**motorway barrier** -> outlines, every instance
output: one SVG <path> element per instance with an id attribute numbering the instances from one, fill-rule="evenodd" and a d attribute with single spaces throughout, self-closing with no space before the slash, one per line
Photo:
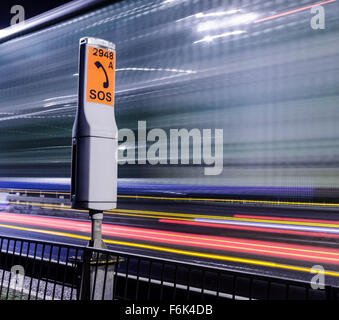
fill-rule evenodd
<path id="1" fill-rule="evenodd" d="M 338 300 L 339 288 L 327 285 L 323 290 L 313 290 L 309 282 L 272 277 L 219 268 L 214 268 L 197 264 L 134 254 L 125 252 L 108 250 L 99 250 L 88 247 L 18 238 L 0 236 L 0 299 L 5 300 L 104 300 L 127 301 L 157 301 L 161 302 L 178 301 L 198 301 L 239 300 Z"/>

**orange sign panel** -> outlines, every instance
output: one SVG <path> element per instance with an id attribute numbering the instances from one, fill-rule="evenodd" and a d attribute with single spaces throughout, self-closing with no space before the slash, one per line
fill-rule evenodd
<path id="1" fill-rule="evenodd" d="M 90 102 L 103 104 L 111 106 L 114 106 L 115 63 L 115 52 L 94 47 L 88 47 L 87 70 L 87 101 Z"/>

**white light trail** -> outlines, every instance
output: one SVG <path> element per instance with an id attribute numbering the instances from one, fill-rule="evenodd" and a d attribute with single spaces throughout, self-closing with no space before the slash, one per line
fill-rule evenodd
<path id="1" fill-rule="evenodd" d="M 228 18 L 220 19 L 216 19 L 209 21 L 200 23 L 197 28 L 197 32 L 202 32 L 212 30 L 224 28 L 239 25 L 248 24 L 253 22 L 257 19 L 258 15 L 254 13 L 248 13 L 246 14 L 236 15 L 232 17 Z"/>
<path id="2" fill-rule="evenodd" d="M 236 30 L 236 31 L 224 33 L 222 34 L 211 36 L 210 35 L 206 36 L 202 39 L 194 42 L 193 44 L 196 44 L 202 42 L 211 42 L 215 39 L 227 37 L 233 35 L 237 35 L 246 33 L 246 31 L 244 30 Z"/>
<path id="3" fill-rule="evenodd" d="M 197 18 L 214 17 L 218 17 L 226 15 L 231 15 L 240 12 L 240 9 L 232 9 L 234 10 L 224 11 L 214 12 L 208 13 L 204 13 L 202 12 L 195 14 L 196 19 Z"/>
<path id="4" fill-rule="evenodd" d="M 66 96 L 61 96 L 45 99 L 43 100 L 46 102 L 60 99 L 69 98 L 73 98 L 78 96 L 76 95 L 68 95 Z"/>
<path id="5" fill-rule="evenodd" d="M 162 71 L 180 73 L 185 73 L 189 74 L 196 73 L 198 72 L 191 70 L 176 69 L 160 68 L 138 68 L 131 67 L 129 68 L 124 68 L 116 69 L 117 73 L 119 71 L 156 71 Z"/>

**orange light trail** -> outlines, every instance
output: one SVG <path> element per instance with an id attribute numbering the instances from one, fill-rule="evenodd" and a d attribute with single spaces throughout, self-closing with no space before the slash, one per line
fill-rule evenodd
<path id="1" fill-rule="evenodd" d="M 326 1 L 311 5 L 297 9 L 292 10 L 278 14 L 271 16 L 259 19 L 254 21 L 254 23 L 258 23 L 275 19 L 281 17 L 304 11 L 318 6 L 327 4 L 332 3 L 337 1 L 335 0 L 329 0 L 327 1 Z"/>

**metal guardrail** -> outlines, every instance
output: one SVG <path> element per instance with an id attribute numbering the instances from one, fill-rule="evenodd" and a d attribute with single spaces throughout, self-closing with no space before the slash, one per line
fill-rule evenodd
<path id="1" fill-rule="evenodd" d="M 76 262 L 83 254 L 82 248 L 55 243 L 50 243 L 25 239 L 0 237 L 0 299 L 49 300 L 77 300 L 78 289 L 80 280 Z"/>
<path id="2" fill-rule="evenodd" d="M 328 286 L 323 290 L 314 290 L 308 282 L 297 281 L 257 275 L 222 269 L 217 269 L 201 265 L 107 250 L 98 250 L 91 248 L 65 244 L 6 237 L 0 236 L 0 299 L 11 300 L 95 300 L 144 301 L 206 301 L 210 302 L 227 299 L 244 300 L 338 300 L 339 288 Z"/>

